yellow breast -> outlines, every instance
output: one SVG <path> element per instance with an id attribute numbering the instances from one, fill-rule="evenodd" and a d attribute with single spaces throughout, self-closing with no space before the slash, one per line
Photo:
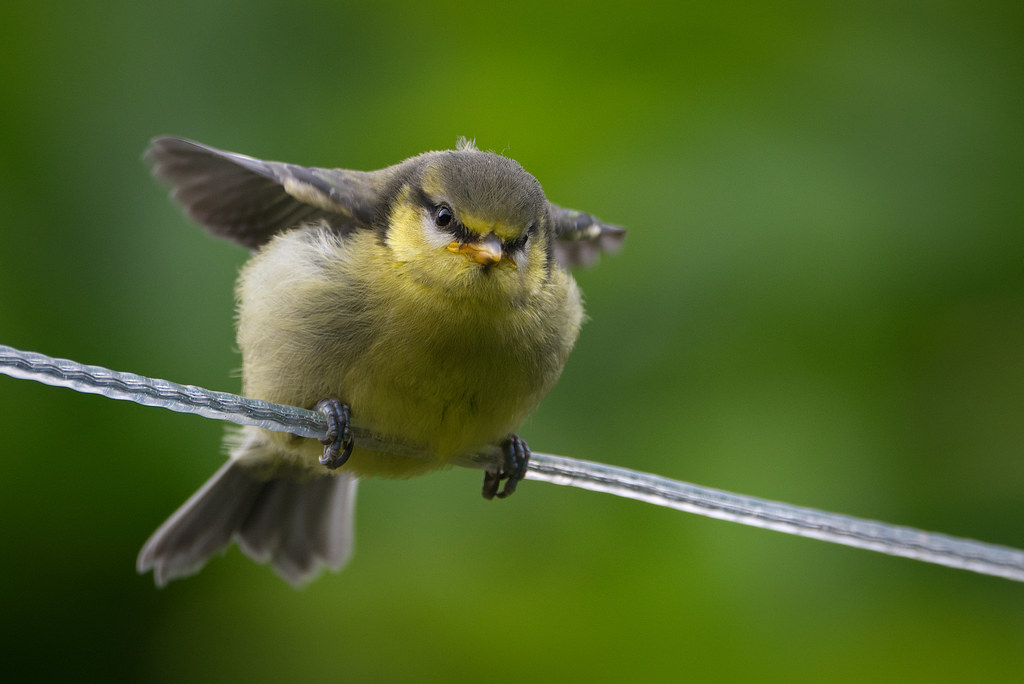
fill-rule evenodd
<path id="1" fill-rule="evenodd" d="M 238 283 L 239 315 L 238 343 L 242 352 L 245 391 L 249 396 L 310 407 L 324 397 L 336 397 L 350 405 L 354 421 L 386 438 L 427 447 L 436 457 L 429 463 L 356 450 L 345 468 L 357 474 L 412 475 L 446 464 L 450 458 L 499 441 L 517 429 L 555 382 L 574 342 L 583 313 L 578 292 L 570 276 L 554 268 L 549 280 L 516 297 L 487 292 L 484 281 L 478 296 L 458 296 L 419 281 L 404 265 L 395 262 L 374 234 L 364 232 L 342 239 L 305 228 L 276 237 L 244 267 Z M 315 464 L 321 447 L 315 440 L 275 439 L 287 455 Z"/>

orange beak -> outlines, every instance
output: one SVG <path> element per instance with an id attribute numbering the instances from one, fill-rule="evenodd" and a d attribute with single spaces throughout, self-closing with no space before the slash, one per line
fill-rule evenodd
<path id="1" fill-rule="evenodd" d="M 483 265 L 495 265 L 501 260 L 503 253 L 501 243 L 497 236 L 492 233 L 475 242 L 453 242 L 448 245 L 448 250 L 454 253 L 461 253 L 473 262 Z"/>

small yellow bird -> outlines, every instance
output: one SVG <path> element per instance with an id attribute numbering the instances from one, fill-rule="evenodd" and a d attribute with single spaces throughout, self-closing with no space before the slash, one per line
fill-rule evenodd
<path id="1" fill-rule="evenodd" d="M 138 572 L 153 571 L 157 585 L 194 573 L 234 539 L 254 561 L 267 562 L 288 582 L 301 585 L 325 566 L 337 571 L 350 556 L 356 481 L 361 476 L 409 476 L 431 471 L 494 444 L 502 446 L 504 465 L 484 474 L 484 497 L 511 495 L 525 472 L 530 450 L 515 432 L 555 383 L 576 340 L 583 313 L 579 290 L 565 268 L 620 246 L 625 230 L 548 202 L 539 182 L 513 160 L 477 149 L 471 141 L 460 140 L 456 150 L 428 152 L 375 172 L 313 168 L 260 160 L 173 137 L 154 138 L 145 156 L 191 217 L 215 234 L 256 250 L 237 281 L 238 343 L 243 359 L 243 392 L 250 397 L 324 411 L 334 431 L 324 442 L 247 427 L 231 437 L 230 460 L 150 537 L 138 556 Z M 376 452 L 353 446 L 349 417 L 387 443 L 407 444 L 434 456 L 430 459 Z"/>

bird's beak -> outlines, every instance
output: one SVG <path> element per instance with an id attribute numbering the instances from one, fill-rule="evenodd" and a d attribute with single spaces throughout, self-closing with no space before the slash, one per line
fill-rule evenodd
<path id="1" fill-rule="evenodd" d="M 449 251 L 462 254 L 472 261 L 482 265 L 495 265 L 501 260 L 503 253 L 500 239 L 493 232 L 474 242 L 453 242 L 448 245 Z"/>

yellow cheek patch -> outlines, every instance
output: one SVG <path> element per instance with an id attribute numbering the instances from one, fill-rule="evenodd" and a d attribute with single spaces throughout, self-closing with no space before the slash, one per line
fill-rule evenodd
<path id="1" fill-rule="evenodd" d="M 400 191 L 389 219 L 389 230 L 386 237 L 387 243 L 399 261 L 409 261 L 429 252 L 432 248 L 426 241 L 424 233 L 421 228 L 422 212 L 420 208 L 409 201 L 410 190 L 407 186 Z"/>

